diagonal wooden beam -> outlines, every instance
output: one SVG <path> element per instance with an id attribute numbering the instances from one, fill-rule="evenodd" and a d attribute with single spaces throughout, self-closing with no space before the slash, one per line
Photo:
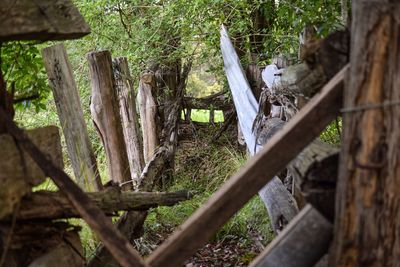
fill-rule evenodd
<path id="1" fill-rule="evenodd" d="M 50 177 L 58 187 L 66 196 L 71 203 L 93 231 L 99 236 L 101 240 L 122 267 L 142 266 L 146 266 L 141 256 L 132 246 L 129 242 L 116 228 L 111 221 L 75 183 L 71 179 L 64 171 L 54 165 L 49 156 L 40 151 L 27 136 L 24 131 L 19 128 L 6 113 L 2 107 L 0 107 L 0 121 L 4 123 L 9 134 L 13 136 L 19 146 L 23 148 L 43 171 L 46 175 Z"/>
<path id="2" fill-rule="evenodd" d="M 343 81 L 348 68 L 348 64 L 331 80 L 324 87 L 319 94 L 315 95 L 301 111 L 292 118 L 278 134 L 274 135 L 259 153 L 252 158 L 227 182 L 168 239 L 148 257 L 147 263 L 151 266 L 179 266 L 199 248 L 206 243 L 219 228 L 230 218 L 267 183 L 293 159 L 313 140 L 317 137 L 324 128 L 337 116 L 342 105 L 342 97 Z"/>
<path id="3" fill-rule="evenodd" d="M 305 267 L 314 266 L 327 251 L 332 237 L 333 226 L 328 220 L 309 204 L 307 204 L 287 226 L 267 247 L 250 265 L 250 267 L 263 267 L 274 266 L 297 267 Z"/>

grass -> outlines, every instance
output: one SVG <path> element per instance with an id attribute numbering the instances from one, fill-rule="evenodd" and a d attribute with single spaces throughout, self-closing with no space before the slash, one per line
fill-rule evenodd
<path id="1" fill-rule="evenodd" d="M 192 109 L 191 112 L 191 120 L 197 122 L 209 122 L 210 110 L 196 109 Z M 223 116 L 223 112 L 220 110 L 215 110 L 214 113 L 214 122 L 216 123 L 223 122 L 224 120 Z M 184 111 L 182 111 L 182 119 L 184 119 Z"/>
<path id="2" fill-rule="evenodd" d="M 180 225 L 210 197 L 225 182 L 246 162 L 246 156 L 235 148 L 231 146 L 226 146 L 227 140 L 224 141 L 225 145 L 221 144 L 207 144 L 207 142 L 200 142 L 189 144 L 179 150 L 176 157 L 176 169 L 174 182 L 169 189 L 171 191 L 183 189 L 187 189 L 193 191 L 195 195 L 193 199 L 179 204 L 172 207 L 159 207 L 151 211 L 145 224 L 145 233 L 153 232 L 160 233 L 167 231 Z M 272 240 L 273 236 L 272 230 L 269 227 L 269 219 L 264 205 L 257 195 L 230 220 L 214 235 L 211 242 L 219 242 L 233 237 L 245 245 L 254 242 L 249 235 L 249 231 L 256 231 L 260 236 L 264 237 L 263 243 L 266 244 Z M 226 135 L 225 139 L 230 139 Z"/>

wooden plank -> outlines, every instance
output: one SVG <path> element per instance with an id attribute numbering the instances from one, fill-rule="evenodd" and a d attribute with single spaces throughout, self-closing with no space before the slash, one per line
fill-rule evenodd
<path id="1" fill-rule="evenodd" d="M 250 265 L 250 267 L 267 267 L 274 266 L 297 267 L 307 267 L 314 266 L 327 251 L 332 237 L 333 226 L 328 220 L 309 204 L 300 211 L 300 212 L 289 224 L 267 247 Z"/>
<path id="2" fill-rule="evenodd" d="M 192 194 L 187 191 L 168 192 L 121 192 L 119 187 L 112 187 L 100 192 L 88 193 L 88 197 L 105 213 L 110 216 L 119 214 L 115 212 L 123 210 L 127 211 L 134 210 L 144 211 L 157 206 L 172 206 L 182 201 L 187 200 L 192 198 Z M 18 220 L 51 220 L 55 219 L 81 217 L 78 212 L 65 196 L 64 194 L 59 192 L 37 191 L 23 198 L 15 218 Z M 11 220 L 13 216 L 9 216 L 3 220 Z"/>
<path id="3" fill-rule="evenodd" d="M 101 190 L 102 186 L 96 160 L 88 134 L 78 91 L 74 78 L 72 69 L 63 43 L 45 48 L 42 51 L 44 63 L 56 105 L 59 119 L 65 138 L 68 153 L 77 183 L 86 191 L 92 192 Z"/>
<path id="4" fill-rule="evenodd" d="M 113 59 L 114 74 L 118 96 L 120 111 L 123 127 L 122 126 L 131 173 L 132 180 L 136 180 L 139 178 L 144 166 L 143 144 L 143 140 L 139 125 L 138 117 L 136 109 L 136 100 L 133 82 L 129 69 L 127 58 L 123 57 Z"/>
<path id="5" fill-rule="evenodd" d="M 0 149 L 1 147 L 0 157 L 0 219 L 8 215 L 12 214 L 15 206 L 25 194 L 31 192 L 33 186 L 38 185 L 44 181 L 46 176 L 28 153 L 22 151 L 16 144 L 12 136 L 8 134 L 2 134 L 0 137 Z M 61 145 L 61 141 L 58 128 L 55 126 L 48 126 L 27 131 L 29 137 L 41 150 L 50 155 L 52 160 L 58 167 L 63 168 L 63 161 Z"/>
<path id="6" fill-rule="evenodd" d="M 186 259 L 195 253 L 197 249 L 207 242 L 217 230 L 276 174 L 281 170 L 303 150 L 311 141 L 315 139 L 326 126 L 337 116 L 342 105 L 342 92 L 344 76 L 347 72 L 348 66 L 346 66 L 316 95 L 312 98 L 308 104 L 286 124 L 279 134 L 273 136 L 260 152 L 250 159 L 245 166 L 226 183 L 169 238 L 149 256 L 147 263 L 151 266 L 179 266 Z"/>
<path id="7" fill-rule="evenodd" d="M 15 40 L 57 40 L 74 39 L 82 37 L 90 33 L 90 29 L 77 9 L 70 0 L 2 0 L 0 7 L 0 42 Z"/>
<path id="8" fill-rule="evenodd" d="M 62 192 L 64 192 L 69 200 L 89 226 L 99 237 L 110 252 L 120 264 L 125 267 L 138 266 L 145 266 L 145 263 L 137 251 L 133 248 L 129 242 L 116 228 L 109 219 L 72 180 L 64 171 L 54 165 L 47 155 L 40 151 L 37 146 L 33 144 L 23 131 L 19 128 L 5 112 L 0 106 L 0 118 L 6 125 L 7 130 L 15 139 L 21 147 L 27 152 L 46 175 L 50 177 Z"/>
<path id="9" fill-rule="evenodd" d="M 105 149 L 109 174 L 110 179 L 119 184 L 131 180 L 129 164 L 120 117 L 115 81 L 112 69 L 111 53 L 105 49 L 104 51 L 92 52 L 87 55 L 91 79 L 92 91 L 90 109 L 94 123 L 98 131 Z"/>

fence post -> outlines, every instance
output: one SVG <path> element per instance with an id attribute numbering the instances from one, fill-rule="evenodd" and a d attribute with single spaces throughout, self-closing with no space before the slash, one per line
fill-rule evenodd
<path id="1" fill-rule="evenodd" d="M 53 93 L 57 109 L 58 114 L 65 138 L 68 154 L 70 158 L 76 179 L 81 188 L 87 191 L 97 191 L 102 189 L 101 179 L 97 167 L 95 156 L 88 136 L 86 124 L 84 120 L 83 113 L 80 100 L 70 64 L 68 60 L 65 47 L 61 44 L 45 48 L 42 51 L 44 63 Z"/>

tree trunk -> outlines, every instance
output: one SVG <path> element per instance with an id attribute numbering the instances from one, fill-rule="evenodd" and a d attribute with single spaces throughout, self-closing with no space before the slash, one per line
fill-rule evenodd
<path id="1" fill-rule="evenodd" d="M 121 116 L 123 127 L 122 127 L 125 139 L 126 148 L 131 172 L 131 176 L 133 180 L 138 180 L 144 166 L 143 144 L 142 135 L 140 131 L 139 123 L 136 108 L 136 104 L 135 93 L 133 87 L 133 82 L 129 70 L 127 59 L 123 57 L 114 59 L 114 74 L 116 81 Z"/>
<path id="2" fill-rule="evenodd" d="M 159 144 L 158 130 L 157 121 L 157 101 L 155 97 L 156 95 L 156 85 L 155 76 L 152 74 L 148 73 L 141 76 L 140 82 L 138 96 L 140 108 L 140 115 L 143 137 L 143 148 L 145 164 L 146 162 L 147 164 L 154 154 Z"/>
<path id="3" fill-rule="evenodd" d="M 351 66 L 345 91 L 343 115 L 343 139 L 340 159 L 339 180 L 336 199 L 335 236 L 329 266 L 398 266 L 400 257 L 400 238 L 399 234 L 400 224 L 400 200 L 399 189 L 400 177 L 399 150 L 400 130 L 399 120 L 400 116 L 400 91 L 398 87 L 400 80 L 400 54 L 399 50 L 400 6 L 399 1 L 390 1 L 354 0 L 352 9 L 353 13 L 351 52 Z"/>
<path id="4" fill-rule="evenodd" d="M 98 191 L 102 189 L 101 179 L 97 167 L 95 156 L 89 138 L 85 121 L 84 122 L 83 112 L 76 84 L 73 75 L 72 69 L 67 57 L 66 51 L 63 45 L 61 44 L 42 49 L 44 63 L 53 93 L 61 126 L 63 130 L 67 147 L 68 154 L 71 161 L 77 183 L 79 184 L 81 188 L 89 192 Z"/>
<path id="5" fill-rule="evenodd" d="M 111 55 L 109 51 L 102 51 L 98 52 L 92 52 L 87 55 L 91 77 L 92 91 L 91 103 L 90 107 L 93 120 L 101 138 L 106 152 L 108 168 L 110 179 L 119 184 L 131 179 L 129 165 L 120 118 L 115 82 L 112 69 Z"/>

